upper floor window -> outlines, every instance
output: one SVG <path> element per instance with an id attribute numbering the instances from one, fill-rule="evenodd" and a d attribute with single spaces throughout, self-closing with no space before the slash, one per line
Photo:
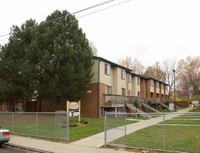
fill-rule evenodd
<path id="1" fill-rule="evenodd" d="M 106 75 L 110 75 L 110 65 L 109 64 L 105 64 L 105 73 Z"/>
<path id="2" fill-rule="evenodd" d="M 168 86 L 166 84 L 165 89 L 167 92 L 168 90 Z"/>
<path id="3" fill-rule="evenodd" d="M 140 79 L 141 78 L 137 77 L 137 85 L 140 85 Z"/>
<path id="4" fill-rule="evenodd" d="M 164 89 L 164 84 L 161 84 L 161 89 Z"/>
<path id="5" fill-rule="evenodd" d="M 125 81 L 125 70 L 121 69 L 121 79 L 124 79 Z"/>
<path id="6" fill-rule="evenodd" d="M 122 95 L 125 96 L 126 94 L 126 89 L 124 88 L 122 88 Z"/>
<path id="7" fill-rule="evenodd" d="M 132 79 L 131 75 L 129 73 L 129 83 L 131 83 L 131 79 Z"/>
<path id="8" fill-rule="evenodd" d="M 112 87 L 110 86 L 106 86 L 107 90 L 107 94 L 112 94 Z"/>
<path id="9" fill-rule="evenodd" d="M 159 82 L 157 82 L 156 85 L 157 88 L 159 88 Z"/>
<path id="10" fill-rule="evenodd" d="M 154 87 L 154 80 L 150 80 L 150 86 L 153 87 Z"/>

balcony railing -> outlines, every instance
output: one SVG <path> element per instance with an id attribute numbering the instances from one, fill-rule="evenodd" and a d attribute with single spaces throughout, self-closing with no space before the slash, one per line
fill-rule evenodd
<path id="1" fill-rule="evenodd" d="M 129 103 L 133 103 L 133 105 L 136 100 L 140 103 L 144 103 L 143 102 L 147 103 L 148 100 L 151 100 L 153 104 L 154 103 L 165 103 L 166 101 L 166 99 L 162 98 L 140 98 L 132 96 L 127 96 L 117 95 L 113 95 L 105 94 L 104 97 L 104 107 L 123 107 L 125 103 L 126 104 Z"/>

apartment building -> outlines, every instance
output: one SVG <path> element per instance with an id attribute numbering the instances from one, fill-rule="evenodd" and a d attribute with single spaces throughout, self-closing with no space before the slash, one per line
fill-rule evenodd
<path id="1" fill-rule="evenodd" d="M 167 86 L 165 83 L 150 77 L 136 74 L 131 72 L 132 70 L 112 62 L 100 57 L 94 57 L 94 63 L 92 71 L 93 71 L 94 75 L 91 81 L 86 92 L 86 97 L 81 100 L 81 113 L 83 116 L 100 117 L 104 116 L 104 111 L 124 112 L 125 103 L 132 99 L 138 99 L 144 102 L 151 99 L 153 103 L 158 103 L 165 102 L 168 97 L 168 93 Z"/>

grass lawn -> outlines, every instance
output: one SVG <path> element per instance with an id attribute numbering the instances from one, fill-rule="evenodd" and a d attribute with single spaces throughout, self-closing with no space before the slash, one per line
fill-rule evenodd
<path id="1" fill-rule="evenodd" d="M 188 127 L 170 126 L 166 126 L 165 129 L 166 134 L 165 135 L 165 150 L 181 151 L 188 152 L 200 152 L 200 128 L 198 127 Z M 127 145 L 126 143 L 127 146 L 136 147 L 146 148 L 157 149 L 163 149 L 163 126 L 161 125 L 154 125 L 135 132 L 131 134 L 127 135 L 126 139 Z M 112 143 L 117 144 L 124 144 L 124 137 L 123 137 L 119 139 L 112 142 Z"/>

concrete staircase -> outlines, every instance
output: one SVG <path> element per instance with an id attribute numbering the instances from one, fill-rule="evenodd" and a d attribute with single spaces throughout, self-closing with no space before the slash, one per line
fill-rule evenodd
<path id="1" fill-rule="evenodd" d="M 132 110 L 136 113 L 142 113 L 140 114 L 139 115 L 145 118 L 153 118 L 151 116 L 137 108 L 132 104 L 126 104 L 126 108 L 127 107 Z"/>
<path id="2" fill-rule="evenodd" d="M 168 106 L 163 103 L 161 103 L 161 105 L 169 110 L 169 106 Z"/>
<path id="3" fill-rule="evenodd" d="M 161 113 L 159 111 L 151 107 L 145 103 L 142 103 L 142 104 L 145 108 L 149 109 L 154 112 L 159 113 Z"/>

